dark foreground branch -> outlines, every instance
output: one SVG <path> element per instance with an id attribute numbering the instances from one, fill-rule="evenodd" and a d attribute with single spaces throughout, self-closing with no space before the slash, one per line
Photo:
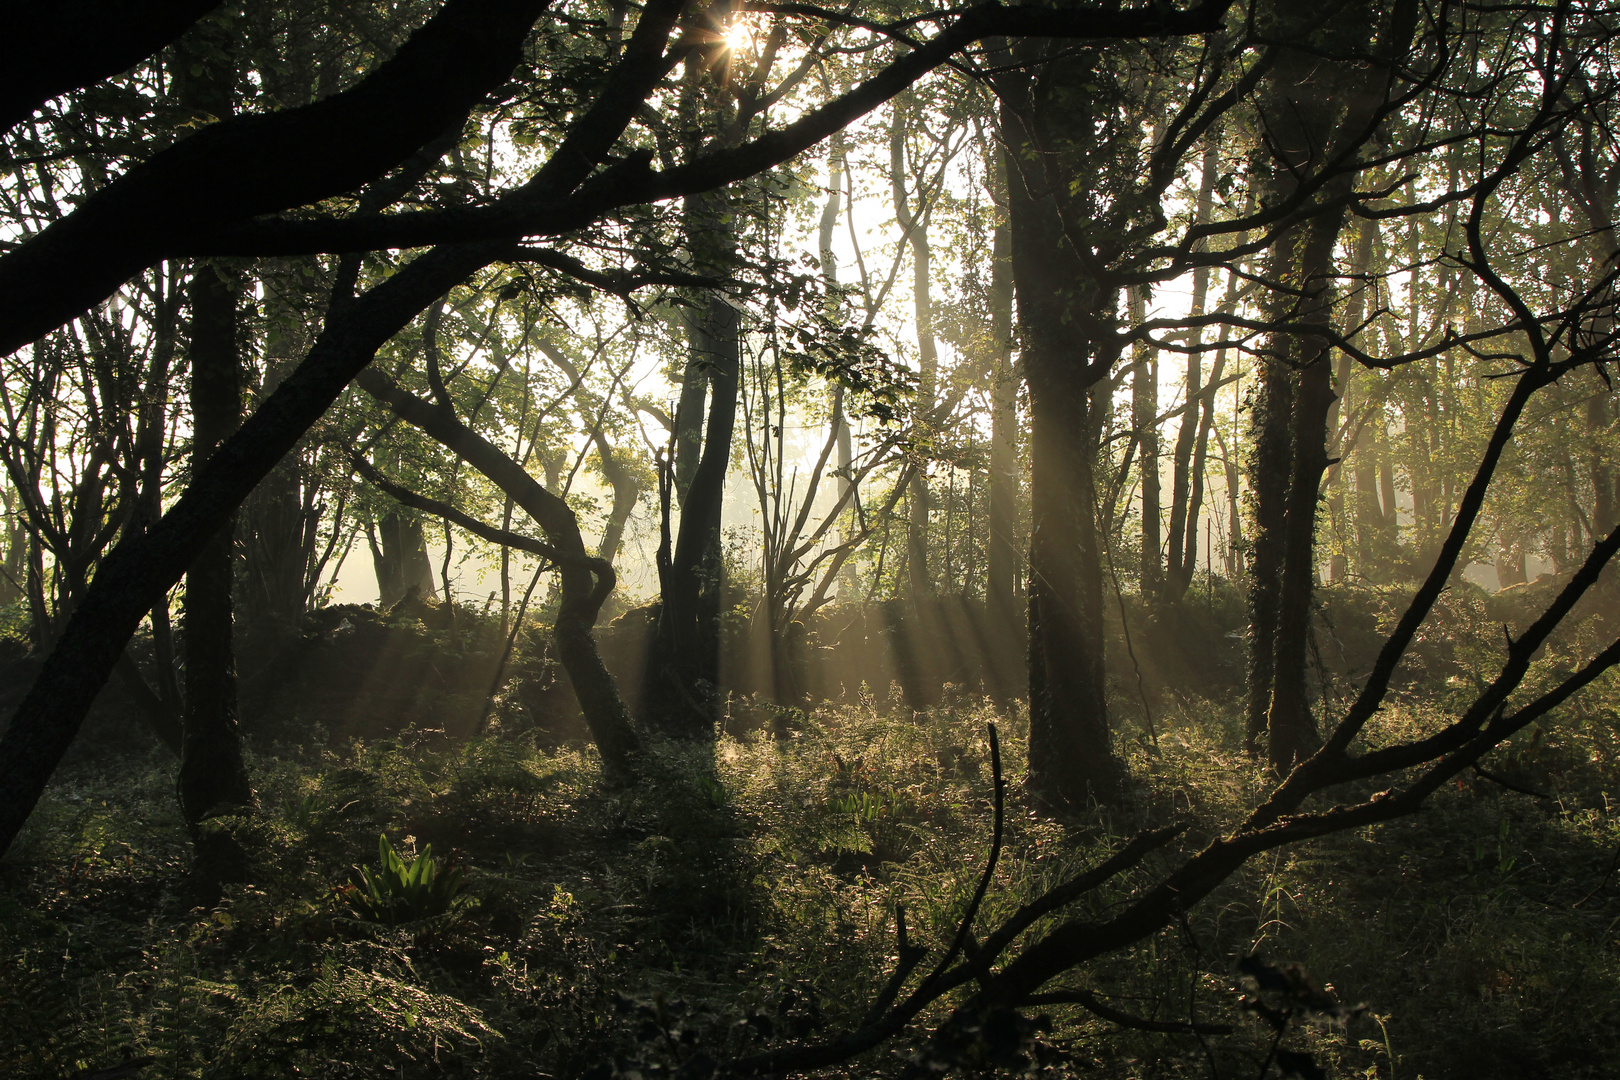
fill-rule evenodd
<path id="1" fill-rule="evenodd" d="M 1027 1006 L 1055 1004 L 1076 1004 L 1102 1019 L 1129 1029 L 1168 1034 L 1193 1034 L 1215 1036 L 1231 1034 L 1234 1029 L 1231 1025 L 1223 1025 L 1149 1020 L 1112 1007 L 1089 991 L 1078 989 L 1070 989 L 1031 995 L 1022 1003 Z"/>

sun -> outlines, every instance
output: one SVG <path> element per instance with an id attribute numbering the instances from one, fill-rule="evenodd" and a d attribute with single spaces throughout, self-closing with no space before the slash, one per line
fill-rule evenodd
<path id="1" fill-rule="evenodd" d="M 745 51 L 752 43 L 753 27 L 749 21 L 740 18 L 733 21 L 724 33 L 723 40 L 727 49 L 734 51 Z"/>

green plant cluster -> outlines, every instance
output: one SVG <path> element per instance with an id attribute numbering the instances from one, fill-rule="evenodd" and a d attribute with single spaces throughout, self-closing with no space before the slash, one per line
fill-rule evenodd
<path id="1" fill-rule="evenodd" d="M 432 854 L 432 844 L 427 844 L 416 857 L 408 860 L 395 849 L 384 832 L 379 837 L 379 870 L 375 873 L 367 867 L 355 867 L 360 881 L 339 888 L 342 900 L 358 917 L 391 926 L 441 915 L 449 912 L 464 899 L 465 874 L 461 867 L 442 867 Z"/>

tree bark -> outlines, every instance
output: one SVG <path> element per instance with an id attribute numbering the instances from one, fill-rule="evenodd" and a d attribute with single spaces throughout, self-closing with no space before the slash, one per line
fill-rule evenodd
<path id="1" fill-rule="evenodd" d="M 1028 580 L 1030 729 L 1029 758 L 1030 787 L 1054 802 L 1082 806 L 1090 799 L 1108 801 L 1117 794 L 1122 771 L 1112 752 L 1106 691 L 1102 561 L 1097 523 L 1094 466 L 1101 420 L 1092 407 L 1090 389 L 1110 369 L 1113 358 L 1094 355 L 1076 333 L 1070 310 L 1111 311 L 1113 299 L 1086 287 L 1090 279 L 1067 244 L 1050 196 L 1039 199 L 1019 176 L 1008 183 L 1011 261 L 1022 341 L 1022 364 L 1030 399 L 1031 530 Z M 1004 122 L 1004 130 L 1014 130 L 1017 122 Z"/>
<path id="2" fill-rule="evenodd" d="M 207 539 L 187 572 L 182 640 L 185 676 L 182 747 L 177 785 L 182 816 L 199 841 L 198 857 L 231 856 L 198 831 L 203 820 L 217 813 L 252 806 L 255 800 L 244 762 L 238 726 L 234 653 L 233 572 L 235 514 Z M 225 265 L 200 261 L 193 268 L 188 290 L 191 313 L 189 333 L 190 401 L 192 414 L 191 469 L 197 473 L 220 444 L 237 430 L 241 420 L 244 378 L 237 312 L 244 283 Z M 227 118 L 233 111 L 235 68 L 228 58 L 232 49 L 219 33 L 210 33 L 202 40 L 187 38 L 194 47 L 177 49 L 175 81 L 179 99 L 189 107 Z"/>
<path id="3" fill-rule="evenodd" d="M 232 585 L 234 515 L 208 537 L 187 573 L 182 643 L 185 660 L 185 698 L 182 753 L 177 784 L 183 818 L 194 830 L 203 819 L 224 808 L 251 806 L 255 801 L 245 768 L 238 729 L 233 641 Z M 189 353 L 193 426 L 191 460 L 193 469 L 200 467 L 240 422 L 241 368 L 237 337 L 238 281 L 224 269 L 205 263 L 195 268 L 189 289 L 192 312 Z"/>
<path id="4" fill-rule="evenodd" d="M 1335 397 L 1332 386 L 1331 351 L 1323 342 L 1307 340 L 1294 394 L 1290 442 L 1291 475 L 1288 479 L 1282 534 L 1282 565 L 1275 631 L 1273 685 L 1267 720 L 1269 761 L 1274 771 L 1284 774 L 1316 748 L 1319 740 L 1310 702 L 1307 673 L 1308 648 L 1311 632 L 1311 603 L 1315 582 L 1315 539 L 1320 480 L 1327 467 L 1327 418 Z M 1299 274 L 1311 309 L 1301 314 L 1302 321 L 1325 320 L 1333 294 L 1328 277 L 1332 270 L 1331 260 L 1343 214 L 1329 211 L 1312 220 Z"/>
<path id="5" fill-rule="evenodd" d="M 1269 356 L 1262 360 L 1259 383 L 1250 409 L 1248 471 L 1252 510 L 1253 538 L 1249 546 L 1248 647 L 1245 748 L 1251 755 L 1258 754 L 1260 736 L 1266 729 L 1274 678 L 1288 482 L 1291 471 L 1290 424 L 1293 406 L 1293 387 L 1285 364 Z"/>
<path id="6" fill-rule="evenodd" d="M 738 313 L 724 297 L 711 293 L 701 315 L 690 322 L 691 347 L 707 371 L 712 392 L 699 461 L 691 476 L 672 550 L 665 544 L 659 552 L 661 606 L 649 645 L 643 697 L 645 717 L 649 725 L 672 738 L 711 738 L 718 720 L 720 704 L 720 629 L 721 595 L 724 584 L 724 557 L 721 528 L 725 479 L 730 464 L 739 382 Z"/>
<path id="7" fill-rule="evenodd" d="M 912 254 L 914 322 L 918 345 L 918 387 L 914 406 L 923 423 L 918 440 L 926 447 L 931 441 L 930 418 L 937 394 L 938 369 L 937 346 L 933 324 L 931 288 L 931 250 L 928 237 L 928 210 L 920 205 L 913 210 L 908 192 L 906 151 L 908 99 L 903 96 L 896 99 L 889 135 L 889 166 L 894 212 Z M 926 463 L 919 462 L 908 491 L 907 580 L 909 598 L 920 616 L 935 591 L 929 568 L 928 544 L 931 498 Z M 926 616 L 919 621 L 926 634 L 934 621 Z M 921 675 L 926 685 L 933 685 L 932 672 Z M 924 647 L 919 653 L 930 657 L 934 650 Z"/>
<path id="8" fill-rule="evenodd" d="M 437 599 L 438 594 L 425 539 L 425 531 L 420 519 L 390 510 L 372 525 L 368 524 L 368 533 L 379 594 L 379 606 L 386 610 L 401 602 L 414 589 L 422 599 Z"/>
<path id="9" fill-rule="evenodd" d="M 1173 453 L 1171 506 L 1167 540 L 1167 566 L 1163 587 L 1166 600 L 1179 601 L 1189 588 L 1196 569 L 1198 528 L 1204 480 L 1203 469 L 1213 405 L 1213 390 L 1206 397 L 1202 381 L 1201 328 L 1193 328 L 1182 339 L 1191 350 L 1186 355 L 1185 400 Z M 1219 163 L 1220 140 L 1211 133 L 1201 161 L 1200 183 L 1194 210 L 1194 226 L 1207 224 L 1213 212 L 1213 198 Z M 1211 270 L 1207 265 L 1195 268 L 1189 315 L 1195 318 L 1204 314 Z M 1210 383 L 1218 383 L 1220 375 L 1212 371 Z"/>
<path id="10" fill-rule="evenodd" d="M 120 73 L 150 56 L 219 4 L 219 0 L 55 0 L 49 4 L 27 0 L 0 1 L 0 26 L 6 26 L 7 47 L 0 49 L 0 132 L 25 120 L 49 99 Z"/>

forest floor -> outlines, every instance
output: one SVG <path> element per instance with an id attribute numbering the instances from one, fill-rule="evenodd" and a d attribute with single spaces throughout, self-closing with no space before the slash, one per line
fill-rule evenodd
<path id="1" fill-rule="evenodd" d="M 985 863 L 993 808 L 985 724 L 998 723 L 1010 785 L 1006 847 L 978 924 L 993 925 L 1023 901 L 1106 855 L 1144 824 L 1191 823 L 1180 852 L 1232 825 L 1263 789 L 1263 775 L 1240 751 L 1239 721 L 1227 708 L 1191 699 L 1156 709 L 1157 745 L 1128 719 L 1120 721 L 1135 788 L 1128 805 L 1062 820 L 1035 812 L 1021 796 L 1025 722 L 965 698 L 916 715 L 891 700 L 797 711 L 756 709 L 764 725 L 704 752 L 666 752 L 642 784 L 604 789 L 589 750 L 545 747 L 514 729 L 457 742 L 420 730 L 326 749 L 256 744 L 251 762 L 262 811 L 232 825 L 250 848 L 251 881 L 214 889 L 188 873 L 190 846 L 174 806 L 172 762 L 159 754 L 82 755 L 56 779 L 0 874 L 0 1076 L 75 1077 L 152 1058 L 139 1077 L 657 1076 L 703 1054 L 719 1060 L 790 1040 L 830 1037 L 855 1025 L 895 963 L 895 907 L 903 903 L 913 939 L 940 955 Z M 1599 700 L 1495 757 L 1493 768 L 1535 796 L 1475 776 L 1443 791 L 1421 815 L 1256 858 L 1175 926 L 1063 979 L 1140 1018 L 1232 1026 L 1232 1034 L 1200 1037 L 1129 1031 L 1073 1006 L 1050 1006 L 1032 1074 L 1099 1077 L 1258 1077 L 1271 1047 L 1271 1029 L 1239 1006 L 1241 957 L 1298 962 L 1343 1002 L 1367 1007 L 1345 1025 L 1289 1030 L 1283 1046 L 1312 1052 L 1332 1077 L 1598 1077 L 1620 1068 L 1620 822 L 1609 805 L 1617 777 L 1616 711 Z M 379 875 L 379 833 L 409 858 L 426 850 L 465 877 L 444 914 L 379 921 L 362 916 L 360 866 Z M 912 1068 L 937 1009 L 900 1038 L 834 1072 L 846 1076 L 900 1075 Z M 1099 915 L 1173 864 L 1169 848 L 1075 909 Z M 1440 714 L 1409 705 L 1386 712 L 1373 737 L 1390 740 L 1438 724 Z"/>

